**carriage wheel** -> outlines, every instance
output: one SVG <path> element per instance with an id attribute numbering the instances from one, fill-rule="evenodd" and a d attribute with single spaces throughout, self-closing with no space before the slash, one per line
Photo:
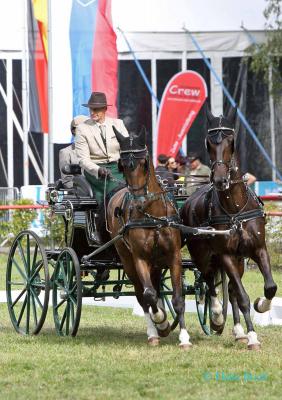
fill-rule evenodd
<path id="1" fill-rule="evenodd" d="M 222 333 L 224 328 L 227 316 L 228 300 L 228 288 L 227 284 L 226 275 L 224 271 L 218 271 L 214 278 L 214 282 L 218 298 L 222 306 L 223 312 L 223 324 L 219 326 L 215 326 L 212 322 L 211 301 L 209 291 L 206 282 L 199 280 L 196 285 L 195 292 L 196 305 L 199 321 L 203 330 L 206 335 L 218 334 Z"/>
<path id="2" fill-rule="evenodd" d="M 33 231 L 22 231 L 14 240 L 9 254 L 6 275 L 6 281 L 7 303 L 11 321 L 16 331 L 22 334 L 38 334 L 44 323 L 48 309 L 49 295 L 50 287 L 49 278 L 48 263 L 44 248 L 40 241 L 40 239 Z"/>
<path id="3" fill-rule="evenodd" d="M 59 335 L 64 336 L 76 336 L 79 325 L 81 315 L 82 299 L 82 284 L 80 274 L 80 267 L 78 259 L 74 250 L 70 248 L 64 248 L 59 256 L 57 260 L 53 277 L 53 313 L 56 330 Z"/>
<path id="4" fill-rule="evenodd" d="M 161 293 L 161 298 L 163 306 L 163 309 L 167 311 L 167 309 L 172 317 L 173 321 L 171 325 L 171 330 L 174 330 L 178 324 L 179 321 L 177 316 L 172 305 L 170 295 L 165 294 L 165 292 L 170 291 L 172 290 L 171 285 L 170 270 L 165 268 L 162 272 L 160 287 Z"/>

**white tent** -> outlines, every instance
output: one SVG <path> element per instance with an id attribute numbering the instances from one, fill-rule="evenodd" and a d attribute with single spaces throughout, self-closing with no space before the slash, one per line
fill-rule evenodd
<path id="1" fill-rule="evenodd" d="M 241 28 L 242 22 L 259 43 L 264 40 L 264 23 L 263 10 L 265 6 L 265 0 L 116 0 L 112 0 L 113 25 L 123 30 L 137 58 L 151 61 L 151 82 L 153 91 L 156 92 L 157 83 L 156 68 L 156 60 L 167 59 L 177 59 L 182 61 L 182 69 L 186 69 L 187 59 L 201 58 L 189 35 L 182 30 L 183 26 L 190 30 L 210 61 L 217 74 L 222 77 L 222 57 L 241 57 L 246 49 L 250 44 L 250 40 L 245 32 Z M 26 60 L 26 37 L 25 33 L 26 21 L 25 14 L 26 0 L 13 0 L 0 2 L 0 59 L 6 60 L 7 76 L 7 88 L 0 87 L 1 94 L 7 105 L 7 132 L 8 144 L 7 151 L 9 186 L 13 186 L 13 122 L 25 142 L 24 159 L 25 167 L 27 162 L 27 151 L 41 181 L 47 181 L 48 152 L 45 152 L 45 179 L 32 153 L 27 147 L 27 139 L 26 126 L 21 126 L 13 114 L 12 93 L 12 60 L 17 59 Z M 212 111 L 216 114 L 222 113 L 223 103 L 222 89 L 211 74 L 211 87 L 210 91 Z M 53 9 L 61 10 L 52 23 L 54 29 L 59 32 L 61 22 L 72 0 L 49 0 Z M 67 85 L 67 74 L 63 70 L 64 66 L 59 68 L 60 63 L 54 59 L 55 68 L 53 74 L 54 93 L 62 93 L 64 89 L 60 85 Z M 117 29 L 119 60 L 132 60 L 132 55 L 121 33 Z M 61 118 L 67 129 L 71 117 L 69 105 L 65 112 L 60 108 Z M 152 124 L 153 138 L 156 134 L 156 124 L 157 112 L 156 105 L 152 100 Z M 23 116 L 27 115 L 25 98 L 26 83 L 23 79 Z M 73 0 L 85 5 L 97 0 Z M 27 71 L 23 62 L 23 72 Z M 52 37 L 55 42 L 56 38 L 53 33 Z M 28 183 L 27 175 L 24 184 Z M 7 133 L 1 132 L 2 136 Z M 64 79 L 59 78 L 64 75 Z"/>

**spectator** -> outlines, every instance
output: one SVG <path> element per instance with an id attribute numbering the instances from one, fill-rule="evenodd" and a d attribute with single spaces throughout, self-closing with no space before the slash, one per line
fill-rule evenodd
<path id="1" fill-rule="evenodd" d="M 177 169 L 178 165 L 174 157 L 169 157 L 166 164 L 167 170 L 173 174 L 174 181 L 178 179 L 178 173 Z"/>
<path id="2" fill-rule="evenodd" d="M 188 155 L 188 159 L 190 163 L 190 178 L 186 191 L 187 195 L 191 195 L 195 190 L 201 186 L 203 182 L 198 181 L 198 185 L 197 183 L 197 179 L 196 178 L 194 183 L 192 180 L 194 175 L 195 176 L 203 177 L 202 180 L 206 179 L 205 178 L 209 179 L 210 172 L 211 172 L 209 167 L 201 163 L 201 160 L 199 154 L 195 153 L 191 153 L 189 154 Z"/>
<path id="3" fill-rule="evenodd" d="M 174 182 L 173 173 L 167 169 L 166 165 L 169 157 L 164 154 L 160 154 L 158 157 L 158 164 L 155 170 L 156 175 L 160 177 L 162 181 L 167 181 L 168 186 L 173 186 L 174 184 Z"/>

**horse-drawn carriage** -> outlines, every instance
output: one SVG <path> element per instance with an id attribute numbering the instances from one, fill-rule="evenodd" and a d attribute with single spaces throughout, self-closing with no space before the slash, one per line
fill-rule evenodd
<path id="1" fill-rule="evenodd" d="M 182 209 L 181 220 L 177 203 L 186 199 L 180 189 L 173 193 L 157 181 L 145 144 L 145 133 L 140 133 L 138 137 L 123 138 L 116 132 L 121 148 L 120 166 L 123 170 L 127 185 L 114 193 L 103 209 L 98 205 L 91 188 L 85 179 L 79 174 L 74 175 L 74 189 L 66 190 L 50 186 L 47 192 L 47 198 L 51 214 L 64 216 L 64 248 L 45 249 L 39 237 L 31 231 L 19 232 L 12 245 L 7 264 L 7 302 L 12 324 L 17 332 L 27 334 L 38 334 L 44 324 L 51 294 L 54 320 L 57 334 L 76 336 L 79 327 L 83 296 L 100 300 L 110 296 L 116 299 L 122 296 L 136 296 L 145 313 L 149 344 L 157 345 L 160 337 L 165 336 L 180 323 L 180 346 L 188 349 L 191 345 L 184 321 L 184 298 L 188 295 L 194 296 L 200 324 L 206 335 L 223 332 L 227 313 L 228 293 L 225 270 L 230 278 L 229 288 L 235 325 L 234 332 L 236 339 L 247 339 L 249 348 L 259 347 L 246 307 L 244 292 L 235 293 L 236 288 L 240 288 L 240 273 L 229 262 L 228 256 L 224 253 L 224 259 L 216 258 L 219 253 L 216 247 L 220 242 L 222 248 L 228 244 L 229 238 L 240 238 L 244 226 L 250 222 L 252 230 L 254 221 L 262 219 L 261 208 L 248 198 L 251 207 L 259 209 L 255 213 L 244 208 L 227 221 L 225 205 L 224 221 L 219 215 L 215 230 L 203 222 L 206 211 L 210 212 L 212 207 L 205 205 L 215 184 L 223 186 L 217 189 L 223 192 L 231 185 L 243 185 L 242 180 L 233 178 L 227 149 L 234 149 L 229 133 L 234 131 L 226 119 L 224 127 L 219 119 L 214 117 L 211 135 L 224 133 L 215 143 L 210 137 L 210 147 L 224 143 L 222 159 L 213 161 L 212 176 L 220 180 L 197 191 Z M 256 305 L 259 312 L 264 312 L 275 293 L 276 288 L 268 267 L 260 269 L 265 276 L 266 299 Z M 199 265 L 189 259 L 181 258 L 180 250 L 184 243 L 191 238 L 193 259 L 199 259 Z M 243 312 L 250 336 L 244 335 L 239 322 L 239 308 Z M 104 244 L 97 244 L 97 220 L 104 230 Z M 167 320 L 168 309 L 174 320 L 171 326 Z M 197 208 L 202 196 L 204 205 L 198 214 Z M 244 250 L 237 260 L 240 266 Z M 197 254 L 197 238 L 201 254 Z M 205 259 L 212 268 L 205 268 Z M 219 264 L 215 265 L 215 260 L 222 260 Z M 192 212 L 188 205 L 193 204 Z"/>
<path id="2" fill-rule="evenodd" d="M 74 189 L 57 189 L 54 185 L 49 185 L 46 195 L 49 206 L 49 215 L 62 216 L 64 221 L 64 235 L 65 247 L 61 249 L 45 249 L 40 238 L 33 231 L 22 231 L 15 238 L 10 251 L 7 268 L 7 296 L 8 306 L 12 323 L 17 332 L 25 334 L 38 334 L 44 323 L 48 308 L 50 295 L 52 296 L 52 306 L 56 330 L 59 335 L 76 335 L 79 326 L 83 297 L 90 297 L 99 301 L 108 297 L 119 298 L 123 296 L 134 296 L 135 292 L 123 269 L 122 264 L 116 252 L 112 250 L 113 244 L 98 245 L 95 239 L 96 231 L 96 221 L 99 208 L 91 187 L 82 175 L 78 174 L 74 176 Z M 210 326 L 210 300 L 207 286 L 193 262 L 188 259 L 183 259 L 183 295 L 194 295 L 200 323 L 205 333 L 209 335 L 213 332 Z M 168 268 L 162 268 L 161 296 L 171 314 L 175 319 L 175 313 L 171 304 L 170 297 L 172 293 Z M 221 295 L 225 318 L 227 310 L 227 290 L 225 274 L 216 276 L 218 291 Z M 194 273 L 194 283 L 188 283 L 185 278 L 185 273 L 188 269 Z M 176 189 L 180 194 L 175 196 L 178 201 L 186 200 L 180 187 Z"/>

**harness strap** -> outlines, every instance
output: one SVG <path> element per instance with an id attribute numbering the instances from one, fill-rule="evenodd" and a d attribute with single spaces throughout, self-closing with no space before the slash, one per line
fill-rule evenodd
<path id="1" fill-rule="evenodd" d="M 256 209 L 254 210 L 246 211 L 239 214 L 231 214 L 227 215 L 211 216 L 209 219 L 208 223 L 212 225 L 233 224 L 245 222 L 254 219 L 261 217 L 265 217 L 265 212 L 261 209 Z"/>

